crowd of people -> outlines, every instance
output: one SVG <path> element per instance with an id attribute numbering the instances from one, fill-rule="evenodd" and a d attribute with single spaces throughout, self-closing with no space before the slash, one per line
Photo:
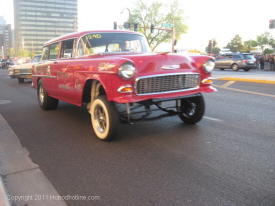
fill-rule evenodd
<path id="1" fill-rule="evenodd" d="M 259 69 L 265 71 L 275 71 L 274 62 L 274 55 L 269 54 L 271 55 L 265 54 L 267 55 L 255 55 L 256 62 Z"/>

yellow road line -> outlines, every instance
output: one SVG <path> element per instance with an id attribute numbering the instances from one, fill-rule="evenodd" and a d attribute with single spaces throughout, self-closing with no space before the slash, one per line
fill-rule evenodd
<path id="1" fill-rule="evenodd" d="M 223 78 L 219 78 L 216 80 L 223 80 L 232 81 L 236 81 L 251 82 L 259 83 L 270 84 L 275 84 L 275 81 L 273 80 L 269 80 L 253 79 L 239 78 L 229 77 L 225 77 Z"/>
<path id="2" fill-rule="evenodd" d="M 214 85 L 212 86 L 216 87 L 226 89 L 234 91 L 242 92 L 252 94 L 261 95 L 262 96 L 275 97 L 275 95 L 266 94 L 262 93 L 254 92 L 244 90 L 231 88 L 222 86 Z"/>
<path id="3" fill-rule="evenodd" d="M 236 82 L 237 81 L 230 81 L 222 85 L 222 87 L 227 87 Z"/>

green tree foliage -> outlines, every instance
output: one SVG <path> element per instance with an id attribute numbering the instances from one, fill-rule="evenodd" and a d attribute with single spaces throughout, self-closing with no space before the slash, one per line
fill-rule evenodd
<path id="1" fill-rule="evenodd" d="M 212 53 L 215 54 L 220 54 L 218 53 L 222 50 L 218 47 L 214 47 L 212 50 Z"/>
<path id="2" fill-rule="evenodd" d="M 258 42 L 255 40 L 247 40 L 249 41 L 244 41 L 244 43 L 243 47 L 242 52 L 250 52 L 252 48 L 254 48 L 258 46 Z"/>
<path id="3" fill-rule="evenodd" d="M 242 38 L 237 34 L 227 45 L 226 48 L 228 48 L 233 52 L 238 52 L 242 51 L 243 47 Z"/>
<path id="4" fill-rule="evenodd" d="M 169 23 L 174 24 L 175 34 L 175 38 L 179 39 L 182 34 L 187 32 L 188 26 L 184 24 L 184 11 L 180 7 L 178 0 L 175 0 L 169 3 L 164 4 L 157 1 L 150 2 L 149 0 L 137 0 L 135 3 L 134 9 L 131 10 L 130 22 L 131 24 L 138 23 L 138 27 L 139 27 L 138 31 L 144 34 L 148 41 L 149 45 L 153 51 L 162 43 L 166 43 L 171 42 L 172 36 L 172 32 L 163 30 L 159 30 L 159 28 L 166 29 L 162 25 L 164 23 Z M 145 29 L 151 27 L 149 26 L 154 25 L 154 31 L 155 32 L 151 33 L 150 29 Z M 146 28 L 141 28 L 145 26 Z M 166 28 L 171 29 L 173 28 Z"/>
<path id="5" fill-rule="evenodd" d="M 269 45 L 271 45 L 275 46 L 274 43 L 275 45 L 275 41 L 274 39 L 269 32 L 266 32 L 256 37 L 257 39 L 258 44 L 261 48 L 263 51 L 265 47 Z"/>

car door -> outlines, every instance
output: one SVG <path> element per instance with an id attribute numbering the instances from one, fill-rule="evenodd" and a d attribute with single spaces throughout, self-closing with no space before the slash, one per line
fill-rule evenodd
<path id="1" fill-rule="evenodd" d="M 75 103 L 75 98 L 74 75 L 75 61 L 72 57 L 74 41 L 74 39 L 69 39 L 71 40 L 65 40 L 60 43 L 59 48 L 59 54 L 58 58 L 54 61 L 54 68 L 56 75 L 56 82 L 55 87 L 57 92 L 60 99 L 71 103 Z"/>
<path id="2" fill-rule="evenodd" d="M 218 68 L 224 68 L 224 65 L 225 57 L 226 56 L 222 55 L 218 57 L 215 62 L 215 67 Z"/>

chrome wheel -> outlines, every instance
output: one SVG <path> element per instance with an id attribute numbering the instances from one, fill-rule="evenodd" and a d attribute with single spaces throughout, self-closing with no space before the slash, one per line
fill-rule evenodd
<path id="1" fill-rule="evenodd" d="M 58 105 L 59 100 L 49 96 L 46 91 L 42 80 L 40 80 L 38 81 L 37 92 L 37 96 L 38 102 L 41 108 L 45 110 L 49 110 L 56 109 Z"/>
<path id="2" fill-rule="evenodd" d="M 106 125 L 107 120 L 106 119 L 106 115 L 104 109 L 99 105 L 97 105 L 94 112 L 94 121 L 95 121 L 94 123 L 97 131 L 101 133 L 104 133 L 105 132 L 107 128 L 107 123 Z"/>
<path id="3" fill-rule="evenodd" d="M 44 101 L 44 88 L 43 87 L 39 87 L 39 100 L 42 104 Z"/>
<path id="4" fill-rule="evenodd" d="M 101 95 L 103 96 L 99 96 L 92 102 L 90 110 L 91 117 L 91 121 L 93 129 L 98 138 L 102 140 L 108 141 L 114 138 L 117 130 L 118 124 L 118 120 L 119 120 L 117 111 L 115 106 L 113 102 L 108 101 L 105 95 Z"/>

